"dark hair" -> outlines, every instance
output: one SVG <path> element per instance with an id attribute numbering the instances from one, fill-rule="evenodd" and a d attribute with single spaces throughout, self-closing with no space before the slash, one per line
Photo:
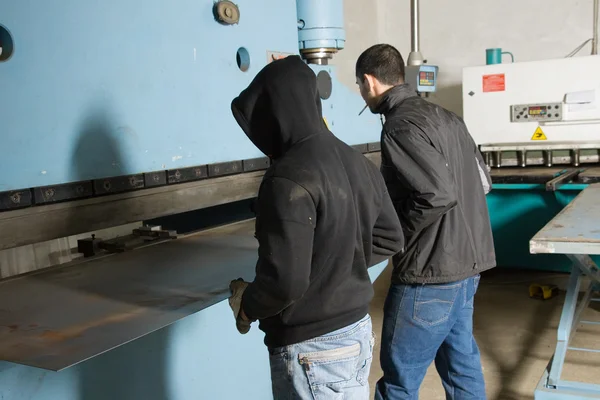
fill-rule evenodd
<path id="1" fill-rule="evenodd" d="M 383 84 L 388 85 L 396 85 L 404 82 L 405 74 L 405 70 L 404 61 L 399 51 L 394 47 L 388 44 L 378 44 L 369 48 L 362 53 L 357 60 L 355 69 L 357 77 L 362 81 L 365 74 L 372 75 Z"/>

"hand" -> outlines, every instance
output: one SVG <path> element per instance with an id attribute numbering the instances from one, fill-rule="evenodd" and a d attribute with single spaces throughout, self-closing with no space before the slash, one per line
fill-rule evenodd
<path id="1" fill-rule="evenodd" d="M 230 283 L 230 289 L 232 293 L 231 297 L 229 299 L 229 304 L 234 314 L 234 318 L 236 319 L 236 327 L 240 333 L 245 334 L 250 330 L 250 326 L 251 322 L 247 317 L 241 308 L 241 303 L 243 294 L 249 284 L 242 279 L 238 278 Z"/>

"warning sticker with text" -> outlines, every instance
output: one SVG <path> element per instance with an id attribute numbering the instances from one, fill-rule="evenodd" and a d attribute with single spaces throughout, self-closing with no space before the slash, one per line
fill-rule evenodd
<path id="1" fill-rule="evenodd" d="M 500 92 L 505 91 L 505 74 L 492 74 L 490 75 L 484 75 L 482 80 L 483 88 L 483 93 L 494 92 Z"/>

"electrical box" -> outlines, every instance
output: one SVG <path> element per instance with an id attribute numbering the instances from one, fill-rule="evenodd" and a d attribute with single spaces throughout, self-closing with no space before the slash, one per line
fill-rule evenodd
<path id="1" fill-rule="evenodd" d="M 407 66 L 405 72 L 405 81 L 419 93 L 432 93 L 436 91 L 437 85 L 438 67 L 430 65 L 421 65 L 417 66 Z"/>
<path id="2" fill-rule="evenodd" d="M 509 63 L 463 68 L 463 103 L 464 119 L 472 136 L 479 145 L 490 144 L 500 145 L 526 144 L 535 145 L 570 142 L 589 143 L 600 142 L 600 109 L 599 105 L 600 75 L 600 56 L 584 56 L 578 57 L 516 63 Z"/>

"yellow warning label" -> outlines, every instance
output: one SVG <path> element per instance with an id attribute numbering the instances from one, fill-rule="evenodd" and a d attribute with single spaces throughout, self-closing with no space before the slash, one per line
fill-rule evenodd
<path id="1" fill-rule="evenodd" d="M 531 139 L 532 140 L 547 140 L 547 138 L 541 127 L 538 126 L 533 135 Z"/>
<path id="2" fill-rule="evenodd" d="M 329 126 L 329 125 L 327 120 L 324 116 L 323 119 L 328 129 L 330 129 Z"/>

